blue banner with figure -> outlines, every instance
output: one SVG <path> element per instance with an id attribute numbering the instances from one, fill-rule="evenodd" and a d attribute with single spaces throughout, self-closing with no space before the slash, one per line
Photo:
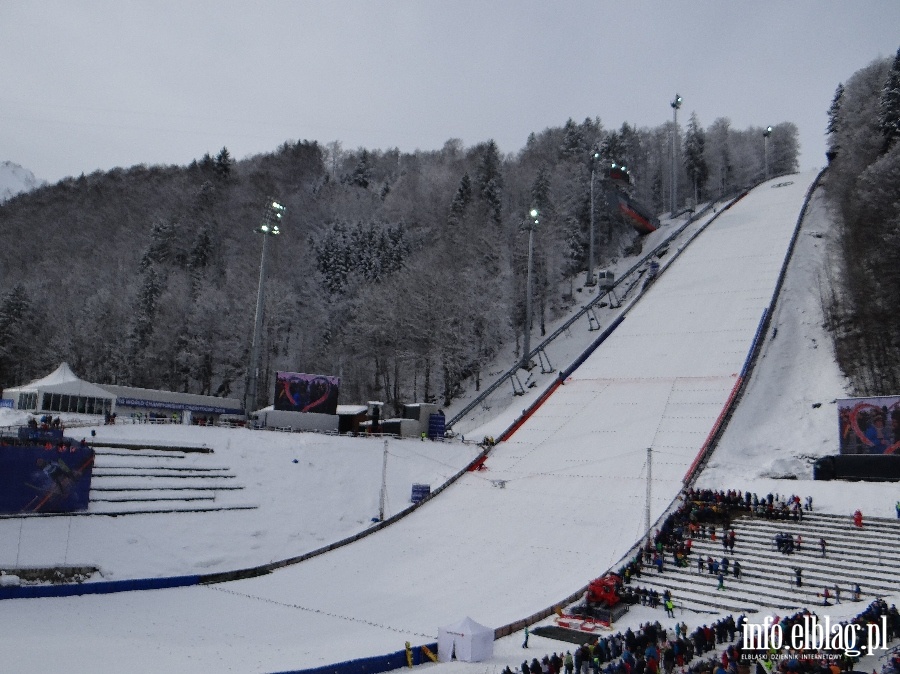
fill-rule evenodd
<path id="1" fill-rule="evenodd" d="M 88 445 L 68 439 L 48 436 L 45 442 L 13 439 L 0 440 L 0 512 L 9 514 L 46 512 L 59 513 L 82 511 L 88 508 L 94 452 Z"/>

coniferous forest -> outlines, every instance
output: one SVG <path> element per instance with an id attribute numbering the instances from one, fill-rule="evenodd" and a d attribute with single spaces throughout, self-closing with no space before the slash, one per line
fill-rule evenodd
<path id="1" fill-rule="evenodd" d="M 826 311 L 826 324 L 834 337 L 838 362 L 858 395 L 900 395 L 900 228 L 900 53 L 893 58 L 876 60 L 837 87 L 828 115 L 828 142 L 830 161 L 824 184 L 840 228 L 840 251 L 822 286 L 823 305 Z"/>
<path id="2" fill-rule="evenodd" d="M 672 191 L 672 141 L 677 134 L 677 209 L 744 190 L 764 177 L 763 128 L 734 129 L 725 117 L 704 128 L 694 113 L 683 126 L 605 128 L 598 118 L 533 132 L 518 152 L 504 155 L 491 140 L 467 148 L 454 138 L 433 151 L 346 149 L 338 142 L 288 141 L 271 153 L 235 160 L 224 147 L 185 166 L 140 165 L 73 177 L 12 198 L 0 206 L 0 388 L 42 377 L 64 360 L 85 380 L 234 397 L 244 396 L 254 322 L 262 237 L 257 232 L 269 197 L 286 206 L 281 237 L 271 237 L 258 405 L 267 404 L 276 370 L 339 375 L 344 402 L 434 400 L 449 405 L 464 384 L 475 384 L 503 344 L 519 350 L 524 320 L 527 237 L 521 225 L 532 206 L 542 213 L 534 237 L 533 321 L 535 330 L 570 305 L 587 266 L 592 174 L 598 195 L 603 195 L 604 171 L 613 162 L 626 165 L 634 177 L 634 198 L 655 213 L 668 212 Z M 640 246 L 639 234 L 599 196 L 594 199 L 595 253 L 598 266 Z M 767 143 L 770 176 L 797 170 L 797 128 L 786 121 L 774 127 Z M 846 130 L 860 122 L 850 116 L 851 82 L 831 118 Z M 884 79 L 891 68 L 880 63 L 870 77 Z"/>

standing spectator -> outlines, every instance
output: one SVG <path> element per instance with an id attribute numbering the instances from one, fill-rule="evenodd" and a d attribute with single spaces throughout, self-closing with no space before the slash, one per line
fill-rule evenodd
<path id="1" fill-rule="evenodd" d="M 720 570 L 717 576 L 718 582 L 717 590 L 724 590 L 724 576 L 723 574 Z"/>
<path id="2" fill-rule="evenodd" d="M 564 660 L 564 666 L 565 674 L 573 674 L 574 668 L 574 660 L 571 652 L 567 650 Z"/>
<path id="3" fill-rule="evenodd" d="M 819 544 L 821 552 L 821 556 L 824 557 L 826 556 L 826 541 L 824 538 L 820 538 Z"/>
<path id="4" fill-rule="evenodd" d="M 839 604 L 841 603 L 840 596 L 841 591 L 839 586 L 835 582 L 834 587 L 835 604 Z"/>
<path id="5" fill-rule="evenodd" d="M 797 588 L 802 587 L 802 568 L 796 566 L 794 570 L 795 572 L 795 577 Z"/>
<path id="6" fill-rule="evenodd" d="M 522 648 L 528 649 L 529 630 L 528 626 L 525 627 L 524 636 L 524 640 L 522 646 Z"/>
<path id="7" fill-rule="evenodd" d="M 813 500 L 812 496 L 807 496 L 806 499 L 806 508 L 808 511 L 812 511 L 813 507 L 812 506 Z"/>
<path id="8" fill-rule="evenodd" d="M 742 570 L 741 567 L 740 563 L 737 559 L 734 563 L 733 568 L 733 572 L 735 579 L 740 579 Z"/>
<path id="9" fill-rule="evenodd" d="M 857 528 L 863 528 L 863 516 L 860 510 L 856 510 L 853 516 L 853 520 L 854 524 Z"/>
<path id="10" fill-rule="evenodd" d="M 900 500 L 898 500 L 895 505 L 896 513 L 897 514 L 897 518 L 900 519 Z"/>
<path id="11" fill-rule="evenodd" d="M 861 597 L 861 588 L 859 584 L 857 583 L 854 588 L 853 595 L 853 600 L 856 601 L 860 601 Z"/>

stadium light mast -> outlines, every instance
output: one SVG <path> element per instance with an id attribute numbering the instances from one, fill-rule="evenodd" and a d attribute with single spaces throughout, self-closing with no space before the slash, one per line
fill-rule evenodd
<path id="1" fill-rule="evenodd" d="M 585 284 L 588 288 L 594 286 L 595 282 L 593 272 L 595 259 L 594 256 L 594 245 L 595 233 L 594 224 L 595 220 L 594 207 L 594 196 L 595 174 L 597 162 L 600 157 L 600 153 L 596 149 L 592 152 L 591 159 L 590 202 L 590 218 L 589 247 L 588 266 Z"/>
<path id="2" fill-rule="evenodd" d="M 675 98 L 671 103 L 673 110 L 672 152 L 672 166 L 671 207 L 670 217 L 674 217 L 676 209 L 677 199 L 677 173 L 676 169 L 677 161 L 677 133 L 678 129 L 677 122 L 677 114 L 682 104 L 683 100 L 681 96 L 676 93 Z"/>
<path id="3" fill-rule="evenodd" d="M 521 367 L 525 369 L 529 369 L 530 361 L 530 341 L 531 321 L 532 287 L 533 247 L 533 236 L 535 227 L 539 225 L 539 213 L 536 208 L 532 208 L 526 221 L 525 227 L 529 233 L 528 246 L 527 267 L 525 317 L 525 321 L 523 343 L 523 351 Z"/>
<path id="4" fill-rule="evenodd" d="M 255 322 L 248 373 L 248 383 L 245 396 L 245 413 L 248 419 L 257 403 L 259 371 L 259 363 L 265 299 L 265 287 L 267 271 L 267 255 L 269 238 L 281 234 L 280 222 L 285 211 L 285 207 L 274 199 L 268 197 L 261 225 L 253 231 L 263 235 Z"/>
<path id="5" fill-rule="evenodd" d="M 769 138 L 773 130 L 774 129 L 769 125 L 763 133 L 764 139 L 764 165 L 765 169 L 764 178 L 767 179 L 769 178 L 769 167 L 768 146 Z"/>

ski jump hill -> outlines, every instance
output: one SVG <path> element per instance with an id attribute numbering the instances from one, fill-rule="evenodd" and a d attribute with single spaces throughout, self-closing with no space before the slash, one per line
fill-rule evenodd
<path id="1" fill-rule="evenodd" d="M 220 584 L 119 594 L 1 601 L 0 612 L 6 643 L 33 655 L 33 671 L 52 671 L 56 662 L 68 672 L 281 672 L 316 668 L 435 641 L 438 627 L 468 616 L 493 628 L 509 626 L 564 602 L 592 579 L 617 563 L 646 531 L 648 448 L 653 452 L 649 518 L 654 523 L 674 500 L 697 463 L 742 380 L 742 374 L 777 291 L 815 172 L 779 178 L 758 186 L 720 215 L 666 267 L 602 344 L 546 397 L 525 422 L 490 452 L 482 470 L 469 472 L 424 505 L 392 525 L 351 544 L 266 575 Z"/>

